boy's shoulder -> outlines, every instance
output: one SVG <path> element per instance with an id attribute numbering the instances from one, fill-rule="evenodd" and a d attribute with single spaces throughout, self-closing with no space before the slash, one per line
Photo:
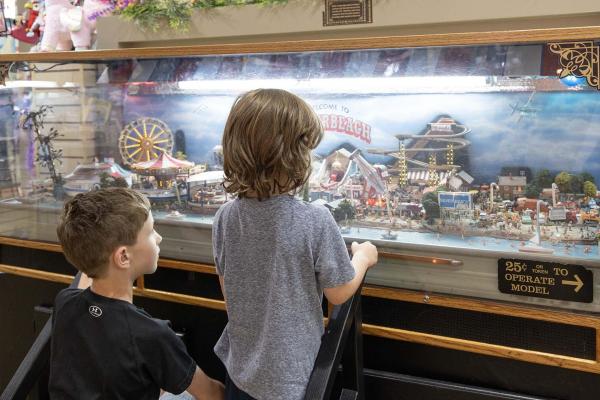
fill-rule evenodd
<path id="1" fill-rule="evenodd" d="M 132 310 L 131 316 L 133 324 L 137 328 L 136 331 L 138 337 L 147 339 L 154 338 L 173 338 L 177 336 L 172 329 L 170 321 L 156 318 L 153 317 L 141 308 L 136 308 L 135 312 Z"/>
<path id="2" fill-rule="evenodd" d="M 103 318 L 109 320 L 113 323 L 124 317 L 128 326 L 139 336 L 144 337 L 148 335 L 151 336 L 158 334 L 170 335 L 174 333 L 170 327 L 170 322 L 165 320 L 154 318 L 143 309 L 125 301 L 108 298 L 94 294 L 90 289 L 67 288 L 60 291 L 56 297 L 55 304 L 55 309 L 60 317 L 61 311 L 71 314 L 75 313 L 90 318 L 99 319 Z"/>
<path id="3" fill-rule="evenodd" d="M 313 202 L 309 202 L 301 200 L 298 200 L 297 203 L 306 210 L 307 214 L 315 219 L 320 222 L 324 222 L 333 217 L 331 211 L 324 205 Z"/>
<path id="4" fill-rule="evenodd" d="M 234 199 L 228 201 L 221 205 L 215 214 L 214 219 L 214 221 L 218 221 L 224 213 L 228 213 L 227 212 L 233 205 L 236 200 Z"/>
<path id="5" fill-rule="evenodd" d="M 84 290 L 79 288 L 73 288 L 69 287 L 61 290 L 56 296 L 54 306 L 57 309 L 61 308 L 67 303 L 83 295 Z"/>

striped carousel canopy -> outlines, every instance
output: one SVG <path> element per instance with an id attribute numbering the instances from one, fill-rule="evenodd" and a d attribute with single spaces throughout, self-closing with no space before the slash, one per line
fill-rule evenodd
<path id="1" fill-rule="evenodd" d="M 165 152 L 162 152 L 158 158 L 152 160 L 136 163 L 132 165 L 132 169 L 138 173 L 147 174 L 167 174 L 176 173 L 182 171 L 186 171 L 193 167 L 194 163 L 189 161 L 176 159 Z"/>

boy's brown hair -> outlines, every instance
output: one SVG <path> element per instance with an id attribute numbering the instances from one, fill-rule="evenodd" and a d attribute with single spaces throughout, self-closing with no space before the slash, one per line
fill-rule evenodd
<path id="1" fill-rule="evenodd" d="M 138 235 L 150 213 L 150 203 L 142 194 L 127 188 L 109 188 L 78 194 L 65 204 L 62 217 L 57 230 L 57 234 L 67 260 L 79 270 L 92 278 L 101 277 L 108 263 L 111 253 L 118 247 L 124 245 L 134 245 Z"/>
<path id="2" fill-rule="evenodd" d="M 275 89 L 258 89 L 246 93 L 238 97 L 233 105 L 226 123 L 223 136 L 224 173 L 225 177 L 224 185 L 227 192 L 236 194 L 240 197 L 256 196 L 260 199 L 268 198 L 273 194 L 282 194 L 297 190 L 305 184 L 311 173 L 311 152 L 321 141 L 323 134 L 321 122 L 310 106 L 297 96 L 286 91 Z"/>

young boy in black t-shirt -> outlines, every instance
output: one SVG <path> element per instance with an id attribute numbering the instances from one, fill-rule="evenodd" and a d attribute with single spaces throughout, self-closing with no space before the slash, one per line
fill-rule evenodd
<path id="1" fill-rule="evenodd" d="M 223 399 L 223 385 L 205 375 L 188 354 L 183 343 L 170 328 L 167 321 L 155 319 L 132 304 L 134 282 L 139 276 L 156 271 L 161 237 L 154 229 L 150 204 L 144 196 L 130 189 L 112 188 L 78 195 L 65 204 L 63 216 L 57 231 L 66 258 L 83 273 L 92 279 L 91 287 L 84 289 L 64 289 L 56 297 L 53 320 L 49 390 L 51 399 L 157 399 L 162 390 L 178 394 L 186 390 L 198 399 Z"/>

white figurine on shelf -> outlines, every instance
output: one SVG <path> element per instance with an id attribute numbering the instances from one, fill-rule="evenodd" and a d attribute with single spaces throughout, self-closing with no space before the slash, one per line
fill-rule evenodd
<path id="1" fill-rule="evenodd" d="M 96 22 L 98 17 L 110 14 L 113 7 L 100 0 L 78 0 L 73 3 L 69 0 L 46 0 L 46 10 L 44 19 L 45 23 L 45 28 L 40 47 L 41 51 L 70 51 L 73 47 L 77 50 L 86 50 L 91 48 L 96 34 Z"/>

